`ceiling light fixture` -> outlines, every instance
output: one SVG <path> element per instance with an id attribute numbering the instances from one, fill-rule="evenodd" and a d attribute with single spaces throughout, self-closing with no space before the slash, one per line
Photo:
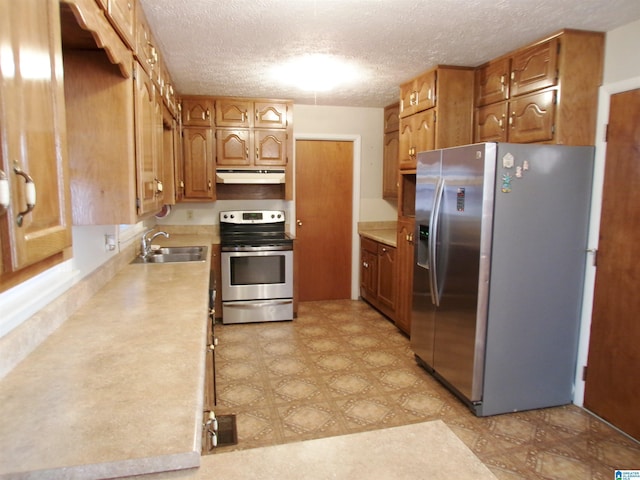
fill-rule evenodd
<path id="1" fill-rule="evenodd" d="M 281 65 L 274 67 L 273 72 L 273 78 L 282 83 L 293 86 L 305 91 L 318 92 L 330 91 L 338 86 L 355 82 L 361 80 L 363 75 L 358 67 L 334 56 L 319 54 L 309 54 L 292 59 Z"/>

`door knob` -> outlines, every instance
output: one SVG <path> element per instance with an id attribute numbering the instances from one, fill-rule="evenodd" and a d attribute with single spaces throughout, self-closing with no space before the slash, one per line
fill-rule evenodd
<path id="1" fill-rule="evenodd" d="M 301 220 L 298 219 L 296 223 L 297 223 L 297 225 L 301 227 L 303 225 Z"/>

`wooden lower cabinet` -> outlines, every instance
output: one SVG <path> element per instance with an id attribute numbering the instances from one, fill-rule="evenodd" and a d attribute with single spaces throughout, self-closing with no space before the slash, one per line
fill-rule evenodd
<path id="1" fill-rule="evenodd" d="M 395 322 L 398 328 L 408 335 L 410 335 L 411 327 L 411 319 L 413 279 L 414 244 L 413 242 L 415 219 L 411 217 L 399 217 L 397 227 L 396 275 L 397 281 L 396 313 Z"/>
<path id="2" fill-rule="evenodd" d="M 396 248 L 365 237 L 361 237 L 360 293 L 362 298 L 391 319 L 395 321 L 396 291 L 396 271 L 395 266 Z"/>

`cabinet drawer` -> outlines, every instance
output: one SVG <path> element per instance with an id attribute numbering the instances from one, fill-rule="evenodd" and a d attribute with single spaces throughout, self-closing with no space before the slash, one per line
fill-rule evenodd
<path id="1" fill-rule="evenodd" d="M 366 237 L 361 237 L 361 249 L 375 254 L 377 255 L 378 251 L 378 242 L 375 241 Z"/>

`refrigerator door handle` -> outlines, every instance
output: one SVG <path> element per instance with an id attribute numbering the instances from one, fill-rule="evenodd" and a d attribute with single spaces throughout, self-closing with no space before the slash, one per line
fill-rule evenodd
<path id="1" fill-rule="evenodd" d="M 440 294 L 438 286 L 437 257 L 437 245 L 438 227 L 440 215 L 441 205 L 445 184 L 444 178 L 440 178 L 436 187 L 433 207 L 431 211 L 430 222 L 430 229 L 428 253 L 428 258 L 430 269 L 429 275 L 431 296 L 433 304 L 438 308 L 440 301 Z"/>

